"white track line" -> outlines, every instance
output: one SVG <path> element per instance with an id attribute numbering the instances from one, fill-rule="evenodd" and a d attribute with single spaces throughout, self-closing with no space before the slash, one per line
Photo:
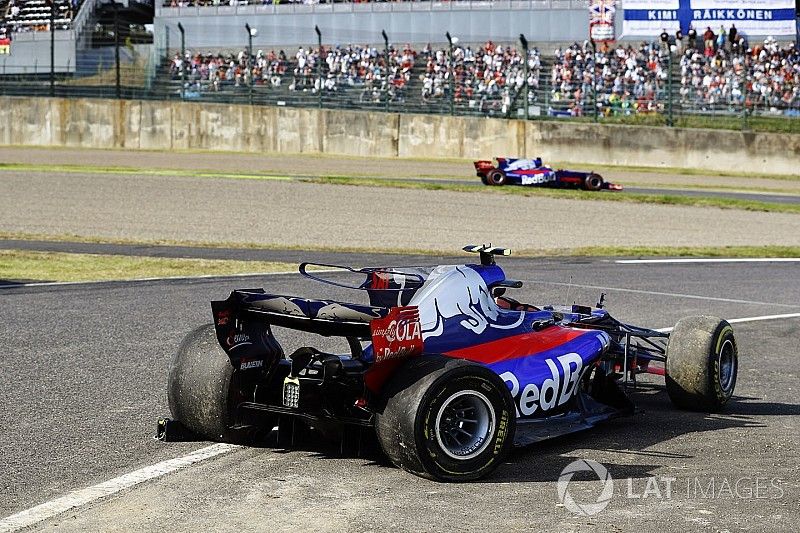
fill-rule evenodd
<path id="1" fill-rule="evenodd" d="M 799 308 L 800 305 L 784 304 L 735 299 L 722 298 L 688 294 L 652 291 L 638 289 L 618 288 L 606 286 L 599 286 L 560 282 L 553 282 L 541 280 L 521 280 L 527 283 L 543 284 L 550 285 L 568 287 L 572 287 L 598 290 L 662 296 L 691 299 L 714 301 L 743 304 L 762 305 L 777 307 Z"/>
<path id="2" fill-rule="evenodd" d="M 800 258 L 676 258 L 674 259 L 641 259 L 615 260 L 614 262 L 618 264 L 658 264 L 681 263 L 767 263 L 790 262 L 800 262 Z"/>
<path id="3" fill-rule="evenodd" d="M 25 510 L 0 520 L 0 533 L 6 533 L 28 527 L 67 511 L 109 496 L 148 481 L 200 462 L 241 448 L 241 446 L 220 443 L 202 448 L 182 457 L 168 460 L 143 468 L 90 487 L 74 491 L 56 499 Z"/>
<path id="4" fill-rule="evenodd" d="M 800 318 L 800 313 L 788 313 L 790 314 L 767 315 L 753 317 L 749 317 L 733 319 L 729 319 L 726 321 L 732 324 L 737 323 L 743 323 L 760 321 L 782 319 Z M 673 326 L 668 328 L 663 328 L 655 330 L 656 331 L 667 333 L 673 331 Z"/>

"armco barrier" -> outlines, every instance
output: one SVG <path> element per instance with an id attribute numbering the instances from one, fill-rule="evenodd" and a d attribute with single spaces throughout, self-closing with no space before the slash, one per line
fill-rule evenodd
<path id="1" fill-rule="evenodd" d="M 7 145 L 70 146 L 93 148 L 115 148 L 340 154 L 356 156 L 446 158 L 487 158 L 498 155 L 538 155 L 548 160 L 592 164 L 682 167 L 715 171 L 731 170 L 781 174 L 797 174 L 800 160 L 800 135 L 714 130 L 605 125 L 571 122 L 514 120 L 300 108 L 155 101 L 0 97 L 0 143 Z"/>

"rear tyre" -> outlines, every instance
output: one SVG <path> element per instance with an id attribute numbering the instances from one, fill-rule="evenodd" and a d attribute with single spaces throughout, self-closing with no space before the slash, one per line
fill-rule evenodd
<path id="1" fill-rule="evenodd" d="M 666 387 L 668 395 L 675 406 L 688 410 L 713 412 L 722 408 L 732 395 L 736 383 L 738 367 L 738 350 L 732 328 L 729 323 L 716 317 L 704 316 L 682 318 L 678 322 L 669 337 L 666 361 Z"/>
<path id="2" fill-rule="evenodd" d="M 173 418 L 178 420 L 193 432 L 213 440 L 229 442 L 243 442 L 253 438 L 253 430 L 233 430 L 235 409 L 238 404 L 253 397 L 255 384 L 241 372 L 233 368 L 227 355 L 218 344 L 213 324 L 209 324 L 196 328 L 185 337 L 171 363 L 168 380 L 168 401 Z"/>
<path id="3" fill-rule="evenodd" d="M 513 444 L 515 425 L 515 413 L 511 396 L 504 382 L 492 371 L 475 363 L 438 356 L 424 356 L 413 361 L 398 372 L 385 390 L 386 405 L 376 418 L 376 432 L 382 449 L 395 465 L 417 475 L 440 481 L 470 481 L 486 476 L 501 464 Z"/>
<path id="4" fill-rule="evenodd" d="M 584 178 L 583 187 L 585 190 L 592 191 L 598 191 L 602 189 L 603 183 L 603 179 L 600 175 L 595 173 L 591 173 Z"/>
<path id="5" fill-rule="evenodd" d="M 483 175 L 480 175 L 481 182 L 485 185 L 490 185 L 490 183 L 488 180 L 487 176 L 482 174 Z"/>
<path id="6" fill-rule="evenodd" d="M 504 172 L 498 169 L 492 169 L 486 176 L 488 184 L 492 185 L 501 186 L 507 184 L 507 178 Z"/>

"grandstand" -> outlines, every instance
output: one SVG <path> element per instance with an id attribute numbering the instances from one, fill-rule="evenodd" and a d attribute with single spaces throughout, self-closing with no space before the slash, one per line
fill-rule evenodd
<path id="1" fill-rule="evenodd" d="M 50 31 L 51 16 L 57 29 L 66 30 L 70 29 L 74 14 L 79 7 L 79 0 L 57 0 L 53 3 L 49 0 L 9 0 L 6 4 L 0 7 L 0 13 L 4 13 L 3 23 L 9 32 Z"/>
<path id="2" fill-rule="evenodd" d="M 691 46 L 670 58 L 661 43 L 620 44 L 605 51 L 592 49 L 589 42 L 577 43 L 540 53 L 538 46 L 528 50 L 526 85 L 524 55 L 516 45 L 491 43 L 453 47 L 451 61 L 449 48 L 405 45 L 384 50 L 375 46 L 342 45 L 325 48 L 300 47 L 296 50 L 256 50 L 248 60 L 248 51 L 174 54 L 159 72 L 156 88 L 170 97 L 201 101 L 237 101 L 279 105 L 322 103 L 330 107 L 395 108 L 424 112 L 448 112 L 451 103 L 456 113 L 496 116 L 521 116 L 526 101 L 533 115 L 588 117 L 597 112 L 601 117 L 666 112 L 669 82 L 674 83 L 673 103 L 680 112 L 736 114 L 744 105 L 755 112 L 798 114 L 800 110 L 800 55 L 795 48 L 769 40 L 737 52 L 722 47 L 709 55 Z"/>
<path id="3" fill-rule="evenodd" d="M 86 0 L 84 5 L 59 4 L 58 29 L 68 28 L 78 6 L 81 10 L 83 33 L 73 27 L 73 38 L 86 44 L 76 53 L 75 64 L 90 64 L 90 68 L 74 68 L 74 78 L 63 83 L 55 94 L 68 94 L 87 74 L 113 84 L 113 42 L 125 43 L 120 58 L 142 72 L 124 77 L 139 86 L 116 89 L 116 94 L 137 97 L 280 105 L 313 106 L 513 117 L 604 117 L 649 114 L 800 115 L 800 57 L 793 46 L 741 32 L 736 42 L 719 44 L 670 36 L 669 42 L 660 42 L 657 35 L 621 41 L 597 47 L 587 40 L 585 1 L 553 0 L 421 2 L 305 3 L 241 0 L 171 0 L 155 5 L 154 44 L 146 51 L 131 47 L 134 20 L 127 20 L 116 37 L 109 7 L 98 0 Z M 14 33 L 20 38 L 41 28 L 42 0 L 10 0 L 7 12 L 13 9 Z M 36 94 L 35 87 L 6 85 L 2 90 L 8 94 Z M 531 43 L 526 52 L 520 45 L 518 27 L 530 27 Z M 107 85 L 84 94 L 109 94 Z M 517 26 L 498 26 L 497 20 L 512 20 Z M 563 28 L 554 23 L 564 19 L 573 21 Z M 396 29 L 385 33 L 380 29 L 384 23 Z M 147 15 L 134 21 L 142 29 Z M 571 39 L 578 24 L 581 38 Z M 262 31 L 245 34 L 245 26 Z M 408 22 L 426 20 L 425 27 Z M 323 30 L 314 35 L 317 20 Z M 357 34 L 365 39 L 347 39 Z"/>

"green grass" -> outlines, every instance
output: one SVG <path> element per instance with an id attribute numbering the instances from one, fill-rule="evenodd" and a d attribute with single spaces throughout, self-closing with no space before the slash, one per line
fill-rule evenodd
<path id="1" fill-rule="evenodd" d="M 697 115 L 681 114 L 676 111 L 673 115 L 673 126 L 683 128 L 706 129 L 745 130 L 770 133 L 786 133 L 795 134 L 800 133 L 800 118 L 781 117 L 748 116 L 745 122 L 740 115 Z M 621 115 L 600 117 L 598 122 L 602 124 L 611 124 L 641 126 L 667 126 L 667 114 L 653 113 L 643 113 L 634 115 Z M 579 119 L 570 119 L 586 122 L 593 121 L 593 117 L 583 117 Z"/>
<path id="2" fill-rule="evenodd" d="M 337 177 L 327 177 L 323 178 L 308 178 L 300 181 L 312 183 L 357 186 L 385 187 L 407 189 L 442 190 L 462 192 L 474 192 L 479 191 L 489 194 L 502 194 L 532 197 L 542 197 L 577 200 L 596 201 L 608 201 L 701 207 L 712 207 L 724 209 L 800 214 L 800 204 L 787 204 L 728 198 L 700 197 L 663 194 L 616 194 L 612 192 L 594 193 L 577 190 L 555 190 L 519 187 L 487 187 L 480 184 L 473 185 L 380 179 Z"/>
<path id="3" fill-rule="evenodd" d="M 282 272 L 296 270 L 297 266 L 293 264 L 276 262 L 216 260 L 85 254 L 13 250 L 0 250 L 0 280 L 72 281 L 126 280 L 131 279 L 210 275 L 226 275 L 250 273 Z"/>
<path id="4" fill-rule="evenodd" d="M 688 190 L 709 191 L 732 192 L 739 192 L 775 194 L 794 196 L 800 196 L 800 189 L 778 188 L 750 186 L 699 184 L 689 184 L 659 183 L 655 185 L 651 183 L 632 181 L 624 181 L 624 187 L 659 188 L 665 194 L 669 194 L 673 190 Z"/>
<path id="5" fill-rule="evenodd" d="M 160 246 L 167 247 L 174 246 L 217 249 L 289 250 L 298 251 L 348 253 L 365 253 L 407 255 L 441 255 L 443 251 L 405 248 L 403 250 L 378 247 L 365 247 L 296 245 L 244 242 L 217 242 L 182 240 L 160 239 L 152 240 L 138 239 L 112 238 L 80 235 L 76 234 L 44 234 L 17 232 L 0 231 L 0 239 L 9 240 L 53 242 L 69 242 L 93 244 L 103 244 L 131 246 Z M 455 250 L 446 250 L 445 253 L 460 254 L 460 249 Z"/>
<path id="6" fill-rule="evenodd" d="M 564 257 L 568 256 L 599 257 L 746 257 L 800 257 L 800 246 L 758 246 L 686 247 L 592 246 L 588 247 L 553 249 L 514 249 L 513 256 L 519 257 Z M 355 253 L 376 253 L 400 255 L 447 255 L 471 257 L 457 248 L 432 250 L 428 249 L 397 249 L 366 247 L 349 247 L 266 245 L 254 243 L 209 243 L 190 241 L 156 241 L 125 239 L 109 239 L 68 235 L 48 235 L 0 232 L 0 239 L 12 239 L 36 241 L 65 242 L 76 242 L 100 244 L 115 244 L 145 246 L 181 246 L 201 248 L 257 249 L 272 250 L 296 250 L 314 252 Z M 243 272 L 249 272 L 258 265 L 263 265 L 265 269 L 275 268 L 279 271 L 296 271 L 296 265 L 292 264 L 265 262 L 229 261 L 250 266 Z M 0 249 L 0 279 L 3 279 L 2 271 L 5 260 Z M 124 256 L 86 255 L 95 258 Z M 31 279 L 18 276 L 25 274 L 18 271 L 16 279 Z M 196 275 L 194 274 L 171 274 L 175 275 Z M 136 277 L 156 277 L 153 275 Z M 215 273 L 205 271 L 201 273 Z M 271 270 L 259 270 L 266 272 Z"/>
<path id="7" fill-rule="evenodd" d="M 571 248 L 556 250 L 547 250 L 543 253 L 535 250 L 521 250 L 518 254 L 515 249 L 515 255 L 528 256 L 540 256 L 544 255 L 553 257 L 566 256 L 611 257 L 682 257 L 741 258 L 793 258 L 800 257 L 800 246 L 725 246 L 713 247 L 709 246 L 697 247 L 670 247 L 602 246 Z"/>
<path id="8" fill-rule="evenodd" d="M 251 179 L 280 180 L 284 181 L 294 179 L 290 176 L 276 175 L 271 174 L 237 173 L 175 169 L 143 169 L 130 167 L 83 165 L 49 165 L 14 163 L 0 163 L 0 170 L 15 171 L 50 172 L 97 174 L 139 175 L 158 176 L 173 176 L 207 178 Z"/>
<path id="9" fill-rule="evenodd" d="M 23 171 L 57 172 L 138 175 L 204 177 L 242 179 L 270 179 L 287 180 L 300 174 L 270 173 L 220 172 L 212 170 L 193 170 L 162 168 L 144 169 L 133 167 L 93 165 L 88 164 L 80 165 L 54 164 L 0 163 L 0 170 Z M 582 168 L 601 171 L 645 172 L 655 174 L 670 174 L 690 176 L 746 177 L 752 179 L 773 179 L 795 181 L 800 181 L 800 174 L 768 174 L 755 171 L 744 171 L 730 170 L 720 171 L 692 168 L 627 165 L 592 164 L 579 161 L 546 161 L 553 168 Z M 341 156 L 330 154 L 281 154 L 282 158 L 294 155 L 305 157 L 345 159 L 357 161 L 369 161 L 380 160 L 401 162 L 405 161 L 460 164 L 464 164 L 464 173 L 456 175 L 422 174 L 414 176 L 420 178 L 453 179 L 465 179 L 474 177 L 473 159 L 449 158 L 375 158 L 352 156 Z M 375 173 L 351 172 L 347 177 L 369 177 Z M 199 153 L 218 153 L 235 154 L 240 152 L 204 152 Z M 193 151 L 181 151 L 181 153 L 196 153 Z M 243 151 L 242 154 L 254 155 Z M 141 150 L 147 152 L 153 150 Z"/>

